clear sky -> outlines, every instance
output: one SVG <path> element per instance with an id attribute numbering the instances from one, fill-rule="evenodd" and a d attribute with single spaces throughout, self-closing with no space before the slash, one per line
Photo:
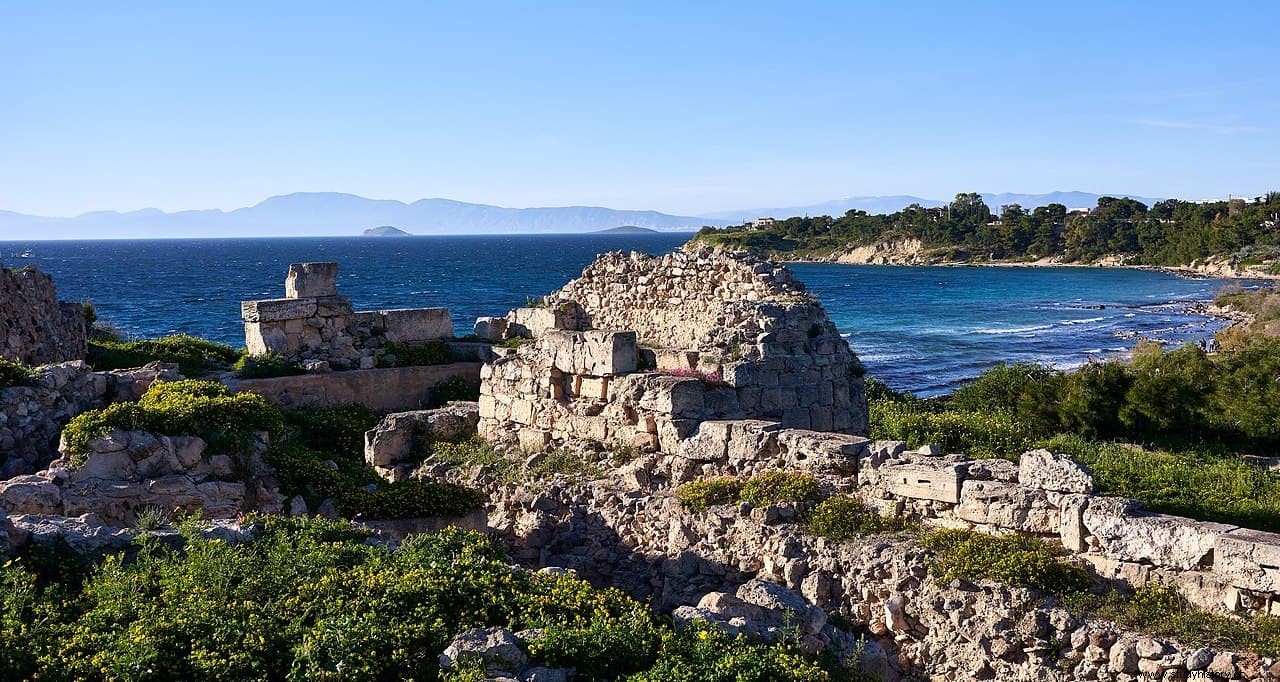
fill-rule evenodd
<path id="1" fill-rule="evenodd" d="M 511 206 L 586 204 L 690 214 L 745 207 L 804 204 L 852 195 L 909 194 L 941 199 L 960 191 L 1085 191 L 1204 198 L 1280 189 L 1280 2 L 858 3 L 830 2 L 216 2 L 11 2 L 0 5 L 0 208 L 52 216 L 95 210 L 234 208 L 293 191 L 336 191 L 403 200 L 439 197 Z"/>

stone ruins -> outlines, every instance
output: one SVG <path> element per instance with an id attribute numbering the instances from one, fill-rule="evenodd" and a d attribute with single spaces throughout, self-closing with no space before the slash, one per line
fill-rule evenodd
<path id="1" fill-rule="evenodd" d="M 286 280 L 284 298 L 242 302 L 246 347 L 252 355 L 274 353 L 314 370 L 370 369 L 377 365 L 377 356 L 391 344 L 412 344 L 453 337 L 453 325 L 447 308 L 404 309 L 355 312 L 349 298 L 339 295 L 337 285 L 339 263 L 304 263 L 291 265 Z"/>
<path id="2" fill-rule="evenodd" d="M 788 427 L 865 434 L 868 413 L 861 380 L 862 366 L 817 302 L 787 270 L 745 256 L 735 257 L 707 248 L 654 257 L 619 253 L 602 255 L 580 277 L 546 298 L 541 307 L 513 310 L 505 319 L 481 318 L 476 331 L 495 339 L 526 338 L 529 342 L 499 354 L 483 371 L 480 404 L 480 434 L 499 442 L 517 442 L 527 450 L 541 450 L 550 443 L 580 438 L 646 450 L 672 451 L 705 420 L 750 417 L 775 420 Z"/>
<path id="3" fill-rule="evenodd" d="M 80 303 L 61 302 L 57 300 L 57 290 L 51 278 L 32 267 L 10 270 L 0 265 L 0 357 L 32 365 L 84 359 L 87 333 L 83 308 Z"/>
<path id="4" fill-rule="evenodd" d="M 463 483 L 485 492 L 487 509 L 464 519 L 412 519 L 382 526 L 391 538 L 453 522 L 487 529 L 507 541 L 513 559 L 526 567 L 575 572 L 599 586 L 615 586 L 681 622 L 699 618 L 766 640 L 792 636 L 807 651 L 858 657 L 860 671 L 883 680 L 1277 680 L 1280 660 L 1134 633 L 1108 622 L 1078 616 L 1041 593 L 985 581 L 938 581 L 930 572 L 931 553 L 911 534 L 835 542 L 803 532 L 804 504 L 725 504 L 694 512 L 674 494 L 681 484 L 717 476 L 745 477 L 778 470 L 811 474 L 825 494 L 854 495 L 883 514 L 917 519 L 925 526 L 1037 537 L 1061 546 L 1103 583 L 1129 588 L 1156 582 L 1173 585 L 1195 605 L 1222 612 L 1280 615 L 1280 535 L 1144 511 L 1134 500 L 1098 495 L 1090 471 L 1067 457 L 1040 450 L 1024 453 L 1017 464 L 867 439 L 868 415 L 859 362 L 822 309 L 786 269 L 740 255 L 694 248 L 659 257 L 607 253 L 541 304 L 477 320 L 476 334 L 490 340 L 463 369 L 481 380 L 479 402 L 391 413 L 365 435 L 364 462 L 386 480 L 435 479 Z M 118 400 L 135 400 L 150 382 L 177 378 L 171 366 L 100 374 L 75 361 L 42 368 L 37 386 L 0 390 L 0 443 L 9 480 L 0 481 L 0 548 L 60 538 L 85 551 L 125 547 L 140 510 L 156 506 L 204 510 L 232 540 L 240 530 L 231 519 L 244 509 L 309 514 L 301 499 L 283 500 L 258 448 L 236 456 L 208 455 L 200 439 L 120 430 L 92 442 L 87 453 L 53 460 L 49 442 L 72 414 Z M 291 266 L 285 298 L 243 304 L 249 348 L 309 363 L 313 374 L 230 384 L 287 404 L 306 393 L 287 381 L 340 381 L 309 390 L 340 396 L 317 404 L 416 390 L 385 381 L 374 366 L 386 346 L 452 337 L 447 310 L 355 312 L 336 289 L 336 263 Z M 478 435 L 497 443 L 507 466 L 526 473 L 552 457 L 576 461 L 575 473 L 555 473 L 530 484 L 486 462 L 468 466 L 436 459 L 430 444 Z M 449 663 L 465 653 L 511 658 L 503 664 L 530 679 L 516 633 L 495 629 L 465 632 L 443 654 Z M 327 502 L 316 513 L 335 514 Z"/>

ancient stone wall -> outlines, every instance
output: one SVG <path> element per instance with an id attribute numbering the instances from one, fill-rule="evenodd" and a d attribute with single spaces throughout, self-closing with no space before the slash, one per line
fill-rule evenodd
<path id="1" fill-rule="evenodd" d="M 862 367 L 821 307 L 786 270 L 745 256 L 698 248 L 655 258 L 639 254 L 606 253 L 585 269 L 583 275 L 547 298 L 543 307 L 517 309 L 500 323 L 488 317 L 476 325 L 491 335 L 531 337 L 532 341 L 499 355 L 482 371 L 481 434 L 500 442 L 519 442 L 529 450 L 577 437 L 646 450 L 671 451 L 705 419 L 756 418 L 775 420 L 789 427 L 862 434 L 867 430 L 866 404 L 861 379 Z"/>
<path id="2" fill-rule="evenodd" d="M 928 525 L 1038 535 L 1050 541 L 1079 533 L 1084 548 L 1077 556 L 1103 568 L 1102 575 L 1135 584 L 1156 578 L 1173 583 L 1207 607 L 1268 609 L 1259 581 L 1268 573 L 1280 536 L 1140 512 L 1125 504 L 1114 518 L 1113 499 L 1087 493 L 1092 480 L 1070 461 L 1037 451 L 1019 465 L 905 451 L 900 443 L 871 442 L 851 436 L 786 429 L 761 421 L 708 422 L 674 454 L 652 453 L 587 483 L 561 479 L 535 487 L 492 481 L 490 527 L 510 541 L 514 557 L 525 565 L 567 567 L 596 584 L 616 586 L 680 620 L 703 618 L 765 638 L 786 622 L 810 651 L 849 642 L 849 635 L 872 637 L 861 645 L 864 670 L 887 679 L 974 679 L 1105 680 L 1175 679 L 1272 680 L 1277 660 L 1128 632 L 1108 622 L 1080 618 L 1036 592 L 985 581 L 939 583 L 929 574 L 929 553 L 910 537 L 873 537 L 840 544 L 804 533 L 794 506 L 718 505 L 702 513 L 686 510 L 671 493 L 676 484 L 698 478 L 782 470 L 813 472 L 827 491 L 855 494 L 892 512 L 921 514 Z M 823 614 L 839 615 L 841 634 Z M 784 620 L 769 612 L 791 611 Z M 1088 516 L 1096 501 L 1098 518 Z M 1248 604 L 1231 596 L 1248 595 Z"/>
<path id="3" fill-rule="evenodd" d="M 57 301 L 57 289 L 51 277 L 31 267 L 11 271 L 0 265 L 0 357 L 34 366 L 43 364 L 84 359 L 87 349 L 87 332 L 81 304 Z"/>
<path id="4" fill-rule="evenodd" d="M 277 353 L 310 369 L 325 370 L 369 369 L 376 366 L 378 357 L 389 344 L 416 344 L 431 340 L 453 338 L 453 328 L 448 308 L 407 309 L 356 312 L 349 298 L 339 295 L 337 285 L 338 263 L 301 263 L 291 265 L 286 281 L 284 298 L 242 302 L 242 316 L 245 326 L 246 347 L 251 354 Z"/>
<path id="5" fill-rule="evenodd" d="M 319 408 L 354 403 L 361 404 L 378 413 L 419 409 L 431 403 L 433 388 L 454 379 L 461 379 L 474 389 L 478 386 L 482 364 L 478 362 L 456 362 L 442 365 L 383 368 L 344 372 L 320 373 L 257 379 L 224 378 L 223 383 L 233 391 L 255 393 L 274 403 L 290 408 Z"/>
<path id="6" fill-rule="evenodd" d="M 112 402 L 137 400 L 156 379 L 174 380 L 180 378 L 175 366 L 156 363 L 138 369 L 95 372 L 84 362 L 78 360 L 38 367 L 38 377 L 33 386 L 12 387 L 0 391 L 0 479 L 35 472 L 56 457 L 59 437 L 62 429 L 74 416 L 91 409 L 98 409 Z"/>

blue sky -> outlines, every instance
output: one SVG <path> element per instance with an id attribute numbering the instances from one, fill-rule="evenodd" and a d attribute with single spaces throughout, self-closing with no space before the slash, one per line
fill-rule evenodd
<path id="1" fill-rule="evenodd" d="M 512 206 L 586 204 L 692 213 L 756 206 L 804 204 L 852 195 L 901 194 L 941 197 L 968 190 L 1042 192 L 1060 189 L 1204 198 L 1280 189 L 1280 46 L 1280 3 L 854 3 L 850 2 L 222 3 L 9 3 L 0 9 L 0 208 L 52 216 L 100 209 L 234 208 L 293 191 L 342 191 L 378 198 L 442 197 Z"/>

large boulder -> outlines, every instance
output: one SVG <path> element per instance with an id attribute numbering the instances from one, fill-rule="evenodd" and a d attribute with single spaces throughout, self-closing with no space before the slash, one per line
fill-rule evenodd
<path id="1" fill-rule="evenodd" d="M 520 642 L 513 633 L 503 628 L 493 627 L 472 629 L 456 636 L 439 658 L 441 669 L 452 670 L 460 665 L 479 660 L 487 675 L 513 677 L 528 664 L 528 657 L 522 648 Z"/>

